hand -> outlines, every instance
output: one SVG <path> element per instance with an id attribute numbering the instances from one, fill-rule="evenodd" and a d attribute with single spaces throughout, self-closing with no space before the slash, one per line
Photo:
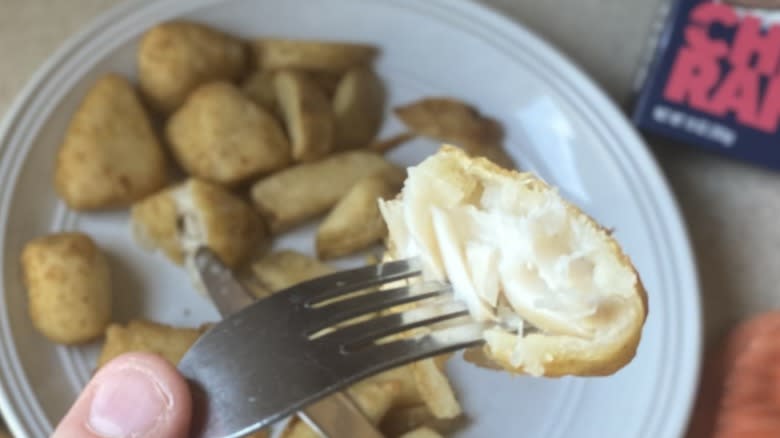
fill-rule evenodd
<path id="1" fill-rule="evenodd" d="M 186 382 L 173 366 L 158 356 L 142 353 L 129 353 L 116 358 L 101 368 L 87 385 L 55 431 L 51 438 L 186 438 L 189 429 L 191 416 L 191 396 Z"/>

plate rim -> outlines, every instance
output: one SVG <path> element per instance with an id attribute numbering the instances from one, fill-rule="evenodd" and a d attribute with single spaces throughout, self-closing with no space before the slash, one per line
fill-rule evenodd
<path id="1" fill-rule="evenodd" d="M 553 65 L 565 71 L 565 82 L 585 96 L 615 125 L 616 137 L 627 140 L 633 145 L 626 154 L 640 162 L 646 185 L 656 186 L 651 191 L 653 201 L 662 200 L 668 207 L 662 217 L 661 225 L 673 234 L 677 262 L 673 272 L 680 277 L 678 284 L 687 283 L 694 296 L 696 318 L 692 323 L 697 353 L 692 355 L 692 364 L 688 378 L 688 399 L 682 403 L 688 408 L 679 415 L 678 426 L 671 426 L 682 434 L 687 426 L 697 386 L 703 347 L 700 285 L 689 233 L 676 197 L 669 187 L 668 181 L 648 146 L 618 107 L 595 81 L 559 49 L 535 32 L 524 26 L 521 21 L 503 14 L 492 5 L 474 0 L 465 0 L 457 3 L 444 0 L 428 0 L 432 4 L 449 8 L 463 15 L 480 14 L 507 34 L 525 39 Z M 26 117 L 30 102 L 47 83 L 47 78 L 54 74 L 71 53 L 78 53 L 94 34 L 101 35 L 107 27 L 143 15 L 145 9 L 168 6 L 175 8 L 182 14 L 206 5 L 220 3 L 226 0 L 202 0 L 184 4 L 168 0 L 125 0 L 93 18 L 84 28 L 71 36 L 38 67 L 12 101 L 0 123 L 0 157 L 7 152 L 9 140 L 15 132 L 15 125 Z M 17 413 L 16 403 L 11 399 L 7 371 L 12 368 L 5 365 L 9 355 L 0 354 L 1 373 L 0 378 L 0 411 L 12 433 L 26 437 L 27 431 Z M 0 338 L 0 351 L 14 354 L 13 362 L 17 361 L 15 340 L 11 339 L 7 317 L 0 320 L 3 332 Z M 5 246 L 5 230 L 8 217 L 0 217 L 0 248 Z M 0 161 L 0 172 L 15 168 L 11 163 Z M 5 290 L 0 283 L 0 298 L 5 303 Z M 0 199 L 0 211 L 4 205 L 10 198 Z M 0 264 L 0 280 L 4 274 L 4 266 Z M 7 310 L 3 305 L 1 316 L 6 316 Z M 5 254 L 0 253 L 0 261 L 5 260 Z"/>

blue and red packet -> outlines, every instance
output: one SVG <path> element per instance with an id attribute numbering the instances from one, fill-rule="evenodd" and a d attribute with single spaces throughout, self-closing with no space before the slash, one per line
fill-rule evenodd
<path id="1" fill-rule="evenodd" d="M 642 132 L 697 146 L 780 171 L 780 31 L 780 0 L 676 0 L 669 12 L 652 61 L 640 91 L 633 115 L 634 122 Z"/>

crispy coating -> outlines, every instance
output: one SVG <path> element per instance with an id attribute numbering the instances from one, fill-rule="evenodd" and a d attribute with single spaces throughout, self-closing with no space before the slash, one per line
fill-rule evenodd
<path id="1" fill-rule="evenodd" d="M 166 127 L 166 134 L 174 155 L 180 165 L 192 176 L 224 185 L 236 184 L 251 178 L 283 168 L 290 162 L 290 150 L 288 141 L 279 123 L 269 112 L 255 104 L 236 87 L 226 82 L 213 82 L 198 88 L 169 120 Z"/>
<path id="2" fill-rule="evenodd" d="M 38 331 L 54 342 L 66 344 L 77 344 L 92 340 L 102 335 L 105 328 L 111 320 L 111 285 L 109 268 L 106 258 L 90 237 L 82 233 L 72 232 L 54 234 L 34 239 L 24 247 L 21 257 L 21 263 L 29 300 L 28 309 L 33 324 Z"/>
<path id="3" fill-rule="evenodd" d="M 71 209 L 88 210 L 126 206 L 163 186 L 167 179 L 166 158 L 148 118 L 131 84 L 119 75 L 109 74 L 99 79 L 89 91 L 71 119 L 63 142 L 58 152 L 54 179 L 56 190 Z"/>
<path id="4" fill-rule="evenodd" d="M 96 365 L 100 367 L 119 355 L 130 352 L 146 352 L 160 355 L 175 366 L 190 347 L 205 330 L 205 327 L 199 328 L 186 328 L 176 327 L 145 320 L 132 320 L 127 325 L 111 324 L 105 331 L 105 341 Z"/>
<path id="5" fill-rule="evenodd" d="M 215 29 L 197 23 L 182 21 L 176 21 L 159 24 L 147 31 L 141 40 L 137 56 L 139 76 L 142 91 L 151 105 L 158 111 L 164 114 L 169 114 L 176 110 L 185 100 L 189 94 L 199 86 L 208 82 L 217 80 L 236 81 L 243 76 L 248 65 L 248 51 L 242 42 Z"/>

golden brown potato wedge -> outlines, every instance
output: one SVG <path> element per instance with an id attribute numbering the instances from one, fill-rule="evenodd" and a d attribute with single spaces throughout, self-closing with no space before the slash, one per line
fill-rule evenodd
<path id="1" fill-rule="evenodd" d="M 421 427 L 404 434 L 399 438 L 443 438 L 443 436 L 436 431 L 430 428 L 426 427 Z"/>
<path id="2" fill-rule="evenodd" d="M 167 177 L 166 161 L 163 150 L 153 130 L 148 117 L 131 84 L 121 76 L 110 74 L 99 79 L 89 91 L 71 119 L 63 142 L 58 152 L 54 179 L 57 191 L 70 208 L 78 210 L 89 210 L 125 206 L 159 189 L 166 183 Z"/>
<path id="3" fill-rule="evenodd" d="M 274 75 L 274 87 L 276 91 L 276 98 L 285 122 L 286 129 L 290 139 L 292 156 L 295 161 L 304 162 L 317 160 L 331 152 L 333 147 L 334 131 L 334 116 L 329 100 L 321 89 L 305 74 L 291 71 L 280 71 Z"/>
<path id="4" fill-rule="evenodd" d="M 181 166 L 192 176 L 224 185 L 232 185 L 263 174 L 283 168 L 290 162 L 290 146 L 279 123 L 269 112 L 255 104 L 233 85 L 225 82 L 213 82 L 198 88 L 169 120 L 166 127 L 166 134 L 174 155 Z"/>
<path id="5" fill-rule="evenodd" d="M 382 420 L 379 426 L 382 433 L 388 437 L 399 437 L 405 433 L 429 424 L 436 420 L 426 404 L 418 404 L 416 405 L 401 407 L 393 407 Z"/>
<path id="6" fill-rule="evenodd" d="M 378 199 L 390 199 L 397 195 L 401 185 L 401 181 L 390 181 L 382 175 L 374 175 L 358 181 L 330 212 L 319 226 L 316 237 L 316 245 L 318 257 L 327 259 L 347 255 L 370 246 L 381 241 L 387 234 L 387 227 L 379 210 Z"/>
<path id="7" fill-rule="evenodd" d="M 336 204 L 356 182 L 365 177 L 376 174 L 382 174 L 395 179 L 404 177 L 404 171 L 377 154 L 364 151 L 352 151 L 337 154 L 317 162 L 301 164 L 278 172 L 259 181 L 252 187 L 251 194 L 254 204 L 265 218 L 272 232 L 276 234 L 302 222 L 323 213 Z"/>
<path id="8" fill-rule="evenodd" d="M 376 383 L 388 381 L 397 382 L 399 385 L 399 392 L 393 405 L 393 409 L 419 405 L 424 403 L 417 386 L 417 382 L 414 375 L 411 364 L 394 368 L 366 379 L 365 382 L 371 382 Z"/>
<path id="9" fill-rule="evenodd" d="M 411 132 L 428 137 L 463 148 L 469 155 L 483 156 L 504 167 L 515 168 L 514 163 L 502 146 L 503 136 L 503 127 L 495 120 L 481 115 L 477 109 L 457 99 L 441 97 L 423 99 L 397 108 L 394 111 L 397 116 Z"/>
<path id="10" fill-rule="evenodd" d="M 34 327 L 47 338 L 55 342 L 66 344 L 76 344 L 86 342 L 101 336 L 111 319 L 111 283 L 108 263 L 100 249 L 88 235 L 74 232 L 54 234 L 34 239 L 25 245 L 21 257 L 24 282 L 28 293 L 28 310 Z"/>
<path id="11" fill-rule="evenodd" d="M 274 72 L 264 71 L 258 71 L 250 75 L 242 84 L 242 89 L 247 96 L 260 107 L 276 115 L 280 115 L 280 111 L 277 104 L 276 93 L 273 80 L 274 76 Z"/>
<path id="12" fill-rule="evenodd" d="M 209 246 L 227 266 L 236 267 L 260 246 L 265 236 L 265 228 L 261 218 L 249 204 L 219 186 L 195 179 L 191 179 L 183 183 L 160 192 L 147 198 L 132 207 L 132 219 L 134 234 L 141 245 L 150 249 L 161 249 L 174 262 L 181 263 L 201 245 Z"/>
<path id="13" fill-rule="evenodd" d="M 180 328 L 145 320 L 132 320 L 125 326 L 118 324 L 111 324 L 105 331 L 106 338 L 99 357 L 97 366 L 100 367 L 112 359 L 122 354 L 130 352 L 146 352 L 160 355 L 175 366 L 190 347 L 205 330 L 205 327 L 199 328 Z"/>
<path id="14" fill-rule="evenodd" d="M 412 364 L 412 369 L 415 380 L 422 399 L 436 418 L 449 419 L 456 418 L 462 414 L 462 409 L 457 399 L 447 376 L 443 369 L 443 363 L 439 363 L 434 359 L 425 359 Z"/>
<path id="15" fill-rule="evenodd" d="M 290 250 L 282 250 L 270 253 L 259 260 L 251 264 L 252 273 L 257 281 L 269 293 L 273 293 L 310 279 L 333 273 L 333 268 L 326 264 L 304 254 Z"/>
<path id="16" fill-rule="evenodd" d="M 256 39 L 252 44 L 258 68 L 265 70 L 296 69 L 311 71 L 319 71 L 335 73 L 342 73 L 353 67 L 370 63 L 378 52 L 377 48 L 369 45 L 348 43 L 304 40 L 274 39 Z"/>
<path id="17" fill-rule="evenodd" d="M 393 404 L 396 397 L 399 391 L 399 383 L 390 381 L 385 381 L 381 382 L 361 382 L 354 385 L 346 391 L 358 407 L 372 423 L 378 424 Z M 318 438 L 319 434 L 315 433 L 308 425 L 296 417 L 287 424 L 281 435 L 282 438 Z"/>
<path id="18" fill-rule="evenodd" d="M 145 33 L 141 40 L 137 56 L 139 76 L 142 91 L 154 108 L 164 114 L 170 114 L 180 106 L 191 92 L 201 85 L 215 80 L 236 81 L 243 76 L 248 65 L 248 51 L 242 42 L 215 29 L 196 23 L 181 21 L 158 24 Z"/>
<path id="19" fill-rule="evenodd" d="M 344 75 L 339 83 L 333 98 L 333 110 L 335 115 L 336 127 L 335 145 L 337 149 L 351 149 L 365 147 L 374 139 L 380 128 L 383 120 L 385 105 L 385 91 L 381 80 L 370 67 L 358 67 L 350 70 Z"/>

